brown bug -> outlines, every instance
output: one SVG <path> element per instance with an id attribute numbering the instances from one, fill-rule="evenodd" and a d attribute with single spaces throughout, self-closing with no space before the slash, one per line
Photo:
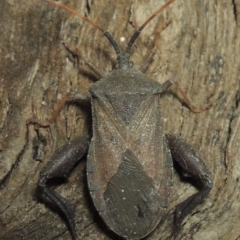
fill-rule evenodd
<path id="1" fill-rule="evenodd" d="M 141 239 L 153 231 L 164 215 L 169 202 L 172 179 L 172 173 L 173 159 L 181 166 L 183 172 L 199 183 L 200 187 L 198 192 L 188 198 L 176 207 L 173 235 L 176 236 L 180 229 L 182 221 L 187 214 L 191 211 L 212 188 L 212 181 L 210 177 L 210 173 L 196 151 L 181 139 L 169 134 L 164 135 L 162 129 L 160 105 L 161 94 L 172 85 L 171 81 L 167 81 L 161 85 L 157 82 L 147 77 L 141 72 L 133 68 L 130 62 L 130 49 L 144 27 L 156 16 L 176 0 L 169 0 L 150 17 L 145 22 L 134 34 L 128 43 L 126 49 L 122 51 L 111 35 L 94 22 L 66 6 L 51 0 L 47 1 L 81 18 L 103 32 L 115 50 L 117 57 L 117 66 L 113 71 L 90 87 L 93 123 L 93 137 L 79 137 L 61 148 L 51 159 L 41 174 L 38 184 L 47 197 L 53 201 L 63 213 L 68 223 L 73 239 L 77 238 L 74 219 L 74 210 L 66 200 L 47 186 L 48 180 L 57 177 L 66 177 L 75 165 L 88 150 L 87 165 L 87 173 L 88 187 L 95 207 L 108 227 L 124 239 Z M 89 97 L 79 93 L 70 96 L 62 101 L 56 113 L 60 111 L 64 103 L 69 100 L 74 101 L 90 101 Z M 50 125 L 36 120 L 30 120 L 27 122 L 43 126 Z M 89 64 L 90 68 L 98 74 L 100 73 L 94 66 Z M 50 119 L 54 120 L 57 114 Z"/>

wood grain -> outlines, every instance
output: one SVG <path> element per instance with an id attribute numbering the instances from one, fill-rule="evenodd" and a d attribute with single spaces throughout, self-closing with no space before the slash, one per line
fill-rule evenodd
<path id="1" fill-rule="evenodd" d="M 64 47 L 63 42 L 70 48 L 78 48 L 84 58 L 90 60 L 100 69 L 107 73 L 114 66 L 115 58 L 114 51 L 102 34 L 86 23 L 40 0 L 29 1 L 2 0 L 0 14 L 0 150 L 0 239 L 8 240 L 29 239 L 71 239 L 67 226 L 51 203 L 39 195 L 36 189 L 39 173 L 56 149 L 60 146 L 76 136 L 86 134 L 90 125 L 90 110 L 73 105 L 66 105 L 55 122 L 48 128 L 34 130 L 33 126 L 26 127 L 26 119 L 33 117 L 44 120 L 49 118 L 59 100 L 70 90 L 87 89 L 97 78 L 83 63 L 78 67 Z M 179 239 L 240 240 L 240 203 L 239 199 L 240 175 L 240 104 L 240 60 L 239 56 L 240 42 L 240 0 L 217 0 L 177 0 L 160 16 L 151 22 L 143 31 L 132 50 L 132 60 L 136 67 L 140 66 L 144 58 L 156 46 L 154 60 L 145 74 L 161 83 L 168 79 L 178 81 L 196 106 L 202 106 L 213 100 L 215 105 L 207 111 L 197 114 L 191 113 L 173 88 L 162 97 L 162 106 L 164 131 L 179 135 L 198 149 L 212 173 L 214 186 L 208 197 L 185 219 Z M 83 1 L 69 0 L 63 2 L 97 22 L 111 33 L 119 43 L 121 37 L 130 38 L 134 31 L 157 7 L 162 5 L 164 1 L 151 0 L 129 1 L 124 0 L 110 1 Z M 106 227 L 94 209 L 86 187 L 85 163 L 83 160 L 74 170 L 69 180 L 55 189 L 76 206 L 76 222 L 79 239 L 118 239 Z M 164 221 L 147 239 L 169 239 L 172 225 L 174 207 L 197 190 L 188 183 L 181 181 L 176 173 L 169 212 Z M 165 30 L 161 31 L 170 20 L 171 22 Z"/>

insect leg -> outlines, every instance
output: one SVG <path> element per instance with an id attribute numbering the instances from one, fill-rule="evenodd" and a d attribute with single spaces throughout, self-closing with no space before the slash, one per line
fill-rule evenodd
<path id="1" fill-rule="evenodd" d="M 147 57 L 145 61 L 143 62 L 139 68 L 139 72 L 140 71 L 143 73 L 145 73 L 149 66 L 153 60 L 153 58 L 156 52 L 154 48 Z"/>
<path id="2" fill-rule="evenodd" d="M 190 110 L 195 113 L 199 113 L 204 111 L 210 108 L 213 104 L 213 102 L 211 102 L 202 107 L 196 107 L 192 104 L 190 99 L 188 97 L 184 91 L 181 87 L 179 83 L 176 81 L 175 83 L 174 81 L 175 86 L 176 86 L 178 91 L 179 91 L 183 98 L 185 103 L 186 103 Z"/>
<path id="3" fill-rule="evenodd" d="M 188 198 L 177 206 L 175 212 L 175 219 L 173 231 L 173 235 L 176 236 L 180 229 L 183 220 L 198 204 L 209 192 L 212 188 L 213 184 L 210 171 L 209 171 L 199 155 L 192 147 L 192 146 L 184 142 L 183 140 L 172 135 L 167 134 L 166 137 L 174 161 L 176 161 L 180 166 L 183 172 L 183 176 L 191 177 L 195 181 L 199 191 Z"/>
<path id="4" fill-rule="evenodd" d="M 65 43 L 63 44 L 66 49 L 66 50 L 72 54 L 73 58 L 77 58 L 77 63 L 79 63 L 79 59 L 86 64 L 89 68 L 90 69 L 100 78 L 102 78 L 107 75 L 104 73 L 98 68 L 90 61 L 85 59 L 84 58 L 81 54 L 81 52 L 77 49 L 79 48 L 70 49 Z"/>
<path id="5" fill-rule="evenodd" d="M 79 137 L 60 148 L 50 160 L 45 167 L 42 172 L 39 179 L 38 184 L 39 187 L 46 196 L 54 203 L 55 203 L 64 215 L 69 226 L 73 239 L 77 238 L 75 227 L 74 214 L 74 207 L 65 199 L 49 187 L 47 184 L 48 181 L 55 178 L 67 178 L 74 166 L 82 157 L 87 151 L 89 146 L 89 141 L 88 137 Z"/>
<path id="6" fill-rule="evenodd" d="M 85 103 L 89 102 L 90 104 L 90 94 L 89 96 L 85 94 L 79 92 L 75 92 L 73 93 L 69 93 L 64 96 L 58 104 L 52 115 L 48 120 L 44 121 L 32 118 L 28 119 L 27 119 L 26 123 L 29 124 L 35 124 L 41 127 L 49 127 L 55 120 L 64 106 L 67 102 L 74 102 Z"/>

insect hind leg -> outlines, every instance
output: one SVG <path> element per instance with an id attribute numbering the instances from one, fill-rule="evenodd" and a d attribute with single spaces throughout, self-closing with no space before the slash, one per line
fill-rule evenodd
<path id="1" fill-rule="evenodd" d="M 202 160 L 200 156 L 190 145 L 186 143 L 181 139 L 167 133 L 166 138 L 174 161 L 176 161 L 180 166 L 184 176 L 191 177 L 196 183 L 197 189 L 198 187 L 198 192 L 189 197 L 184 201 L 177 206 L 175 211 L 175 215 L 174 224 L 172 235 L 175 237 L 179 233 L 182 221 L 200 202 L 209 192 L 212 188 L 213 184 L 210 171 L 207 168 L 205 164 Z"/>
<path id="2" fill-rule="evenodd" d="M 56 178 L 67 178 L 69 174 L 75 165 L 82 157 L 86 153 L 88 149 L 89 143 L 89 137 L 79 137 L 60 148 L 47 164 L 41 174 L 38 182 L 38 186 L 40 189 L 61 211 L 66 219 L 70 229 L 73 239 L 77 239 L 77 236 L 75 228 L 74 212 L 74 208 L 68 201 L 53 190 L 48 186 L 49 180 Z"/>

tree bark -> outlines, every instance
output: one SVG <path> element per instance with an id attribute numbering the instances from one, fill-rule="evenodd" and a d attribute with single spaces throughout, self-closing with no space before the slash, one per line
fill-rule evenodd
<path id="1" fill-rule="evenodd" d="M 91 113 L 88 107 L 82 108 L 75 105 L 66 105 L 50 127 L 37 129 L 32 125 L 26 126 L 26 120 L 32 117 L 45 120 L 50 117 L 58 102 L 69 91 L 87 89 L 97 79 L 96 75 L 83 64 L 79 64 L 66 49 L 63 43 L 71 49 L 77 48 L 85 60 L 91 60 L 98 68 L 106 73 L 110 71 L 116 61 L 113 49 L 102 33 L 83 21 L 43 1 L 38 0 L 30 1 L 2 0 L 0 12 L 0 27 L 1 31 L 0 46 L 1 53 L 0 64 L 0 230 L 0 239 L 8 240 L 27 239 L 71 239 L 69 229 L 57 209 L 37 191 L 37 183 L 40 172 L 57 148 L 76 136 L 86 135 L 91 125 Z M 137 68 L 155 46 L 156 51 L 153 61 L 145 74 L 161 83 L 167 80 L 178 81 L 195 106 L 203 106 L 213 101 L 213 106 L 205 112 L 195 114 L 188 109 L 174 87 L 162 96 L 162 115 L 164 126 L 164 133 L 172 133 L 180 136 L 193 145 L 201 154 L 212 175 L 214 186 L 211 192 L 185 220 L 178 238 L 183 239 L 235 240 L 240 238 L 240 203 L 239 199 L 240 173 L 239 149 L 240 135 L 240 60 L 239 56 L 240 42 L 240 0 L 235 0 L 177 0 L 145 28 L 131 51 L 131 59 Z M 165 1 L 150 0 L 132 1 L 123 0 L 113 1 L 83 1 L 70 0 L 62 2 L 89 17 L 111 33 L 123 48 L 136 29 Z M 76 206 L 76 226 L 79 239 L 116 239 L 115 235 L 108 230 L 94 208 L 86 185 L 85 162 L 81 161 L 75 168 L 68 181 L 57 187 L 55 190 Z M 174 207 L 196 191 L 189 183 L 181 181 L 176 172 L 174 179 L 171 200 L 165 220 L 145 239 L 169 239 L 171 233 Z M 127 41 L 119 41 L 124 36 Z"/>

